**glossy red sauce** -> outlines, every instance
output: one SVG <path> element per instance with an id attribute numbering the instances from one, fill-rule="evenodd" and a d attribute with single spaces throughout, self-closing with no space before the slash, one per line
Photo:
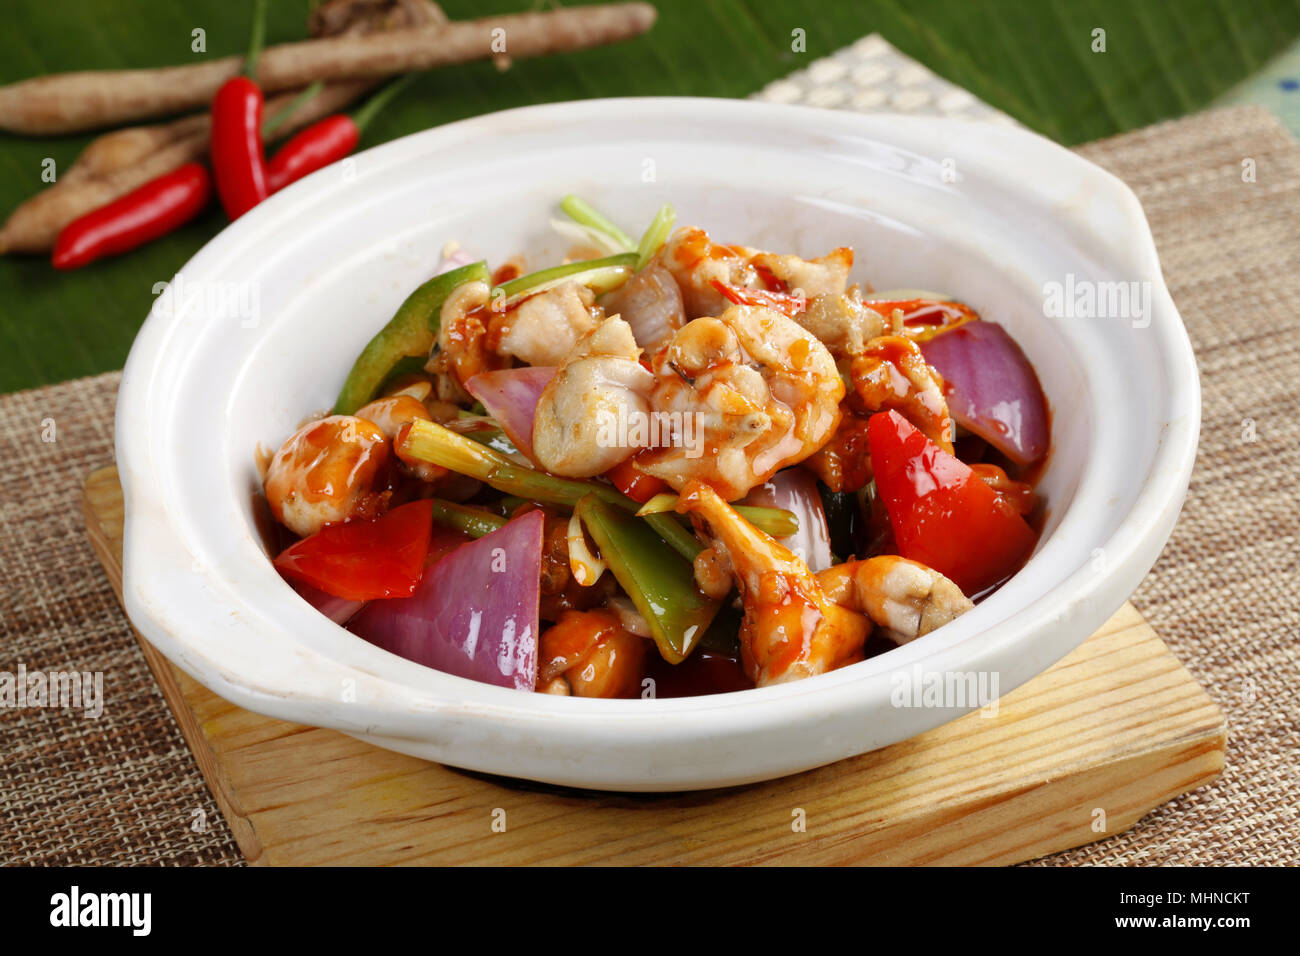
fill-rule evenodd
<path id="1" fill-rule="evenodd" d="M 670 665 L 656 654 L 648 655 L 646 676 L 654 681 L 655 698 L 673 698 L 705 695 L 751 689 L 754 685 L 745 674 L 738 656 L 701 648 L 679 665 Z"/>

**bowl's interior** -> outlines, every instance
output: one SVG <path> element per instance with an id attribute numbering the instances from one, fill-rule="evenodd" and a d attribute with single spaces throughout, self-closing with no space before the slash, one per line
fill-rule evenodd
<path id="1" fill-rule="evenodd" d="M 699 224 L 720 240 L 811 256 L 845 244 L 857 250 L 854 278 L 879 288 L 917 287 L 947 291 L 1006 327 L 1034 363 L 1053 411 L 1053 452 L 1038 487 L 1050 510 L 1037 553 L 1024 570 L 967 618 L 915 643 L 939 648 L 999 624 L 1079 571 L 1129 514 L 1159 443 L 1164 402 L 1161 353 L 1115 320 L 1102 324 L 1044 317 L 1043 286 L 1072 274 L 1082 279 L 1131 279 L 1105 260 L 1091 219 L 1124 220 L 1085 184 L 1048 184 L 1045 192 L 1074 192 L 1058 203 L 1017 187 L 977 157 L 949 164 L 946 149 L 961 157 L 960 135 L 925 154 L 870 135 L 772 137 L 769 129 L 744 119 L 723 130 L 715 119 L 622 116 L 604 103 L 600 145 L 583 123 L 534 116 L 394 143 L 319 174 L 273 198 L 232 231 L 248 241 L 227 241 L 205 256 L 198 277 L 180 276 L 179 319 L 189 326 L 166 374 L 171 400 L 152 440 L 157 448 L 193 448 L 182 465 L 160 453 L 172 511 L 204 565 L 220 568 L 225 586 L 264 607 L 295 599 L 264 558 L 255 526 L 256 450 L 275 447 L 307 416 L 329 407 L 356 354 L 412 288 L 428 277 L 447 241 L 494 262 L 524 251 L 533 266 L 556 262 L 568 244 L 547 226 L 561 195 L 578 192 L 635 234 L 664 201 L 676 206 L 679 223 Z M 290 638 L 329 656 L 353 658 L 361 642 L 325 621 L 295 615 Z M 879 658 L 815 680 L 840 682 L 877 665 Z M 1131 414 L 1101 429 L 1101 412 L 1121 401 Z"/>

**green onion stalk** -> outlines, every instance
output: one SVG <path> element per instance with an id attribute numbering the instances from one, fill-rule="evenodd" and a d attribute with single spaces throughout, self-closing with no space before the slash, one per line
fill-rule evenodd
<path id="1" fill-rule="evenodd" d="M 433 422 L 414 421 L 398 435 L 397 445 L 402 455 L 430 463 L 481 481 L 508 496 L 572 509 L 584 496 L 591 495 L 611 506 L 635 516 L 643 509 L 639 503 L 610 486 L 596 481 L 556 477 L 519 463 L 499 451 Z M 660 507 L 639 516 L 682 556 L 693 559 L 703 548 L 671 510 Z M 743 506 L 754 525 L 774 536 L 783 536 L 797 532 L 798 522 L 794 515 L 782 509 Z"/>

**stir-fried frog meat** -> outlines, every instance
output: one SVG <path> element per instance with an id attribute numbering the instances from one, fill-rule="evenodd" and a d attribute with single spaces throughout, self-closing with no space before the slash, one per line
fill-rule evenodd
<path id="1" fill-rule="evenodd" d="M 407 600 L 399 614 L 366 613 L 356 632 L 387 647 L 406 647 L 447 619 L 480 620 L 488 604 L 510 631 L 456 642 L 425 658 L 483 680 L 485 654 L 514 662 L 500 683 L 519 687 L 518 662 L 527 662 L 536 692 L 585 697 L 654 697 L 654 674 L 691 673 L 679 683 L 697 689 L 706 673 L 726 690 L 802 679 L 847 666 L 891 643 L 913 641 L 957 618 L 1026 560 L 1035 539 L 1034 463 L 1000 453 L 998 407 L 987 407 L 960 382 L 948 382 L 926 358 L 927 344 L 982 317 L 966 304 L 916 293 L 878 294 L 851 279 L 855 253 L 843 246 L 813 259 L 715 241 L 700 227 L 677 228 L 666 206 L 637 244 L 584 203 L 570 199 L 563 206 L 608 254 L 523 274 L 516 259 L 495 274 L 480 262 L 433 279 L 403 306 L 401 339 L 388 327 L 371 342 L 343 388 L 336 414 L 303 424 L 272 457 L 263 484 L 273 517 L 294 537 L 293 559 L 276 565 L 308 594 L 399 595 L 356 602 L 357 607 Z M 1017 413 L 1048 422 L 1043 395 L 1031 370 L 1017 376 Z M 1027 369 L 1022 352 L 1001 332 L 968 338 L 1009 351 L 994 358 Z M 343 586 L 350 569 L 366 568 L 366 589 Z M 400 641 L 374 631 L 391 619 L 404 628 Z M 429 582 L 455 580 L 455 592 L 429 596 Z M 406 568 L 402 582 L 383 581 L 386 567 Z M 961 345 L 955 336 L 943 343 L 947 362 Z M 1023 443 L 1046 452 L 1045 433 Z M 813 566 L 803 548 L 821 540 Z"/>

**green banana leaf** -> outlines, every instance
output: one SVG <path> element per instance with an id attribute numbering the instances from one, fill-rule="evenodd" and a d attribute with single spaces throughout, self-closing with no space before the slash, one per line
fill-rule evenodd
<path id="1" fill-rule="evenodd" d="M 1069 145 L 1199 109 L 1300 36 L 1299 0 L 1186 0 L 1161 4 L 1130 0 L 819 0 L 818 4 L 751 0 L 659 0 L 660 19 L 650 34 L 623 45 L 519 63 L 503 73 L 487 62 L 449 68 L 425 75 L 366 130 L 363 147 L 437 124 L 519 105 L 599 96 L 644 95 L 743 96 L 869 33 L 878 32 L 907 54 L 1030 126 Z M 0 393 L 120 367 L 154 296 L 155 284 L 166 280 L 224 224 L 216 207 L 186 228 L 141 250 L 67 274 L 56 273 L 44 258 L 0 258 Z M 250 0 L 8 0 L 6 29 L 0 32 L 0 83 L 63 70 L 158 66 L 242 52 L 247 41 Z M 0 135 L 0 217 L 41 188 L 44 160 L 66 169 L 90 136 L 29 139 Z M 304 37 L 308 0 L 272 0 L 267 32 L 271 44 Z M 521 0 L 445 0 L 446 13 L 457 19 L 547 6 Z M 191 52 L 192 30 L 205 30 L 206 52 Z M 1091 52 L 1095 29 L 1106 30 L 1106 53 Z"/>

